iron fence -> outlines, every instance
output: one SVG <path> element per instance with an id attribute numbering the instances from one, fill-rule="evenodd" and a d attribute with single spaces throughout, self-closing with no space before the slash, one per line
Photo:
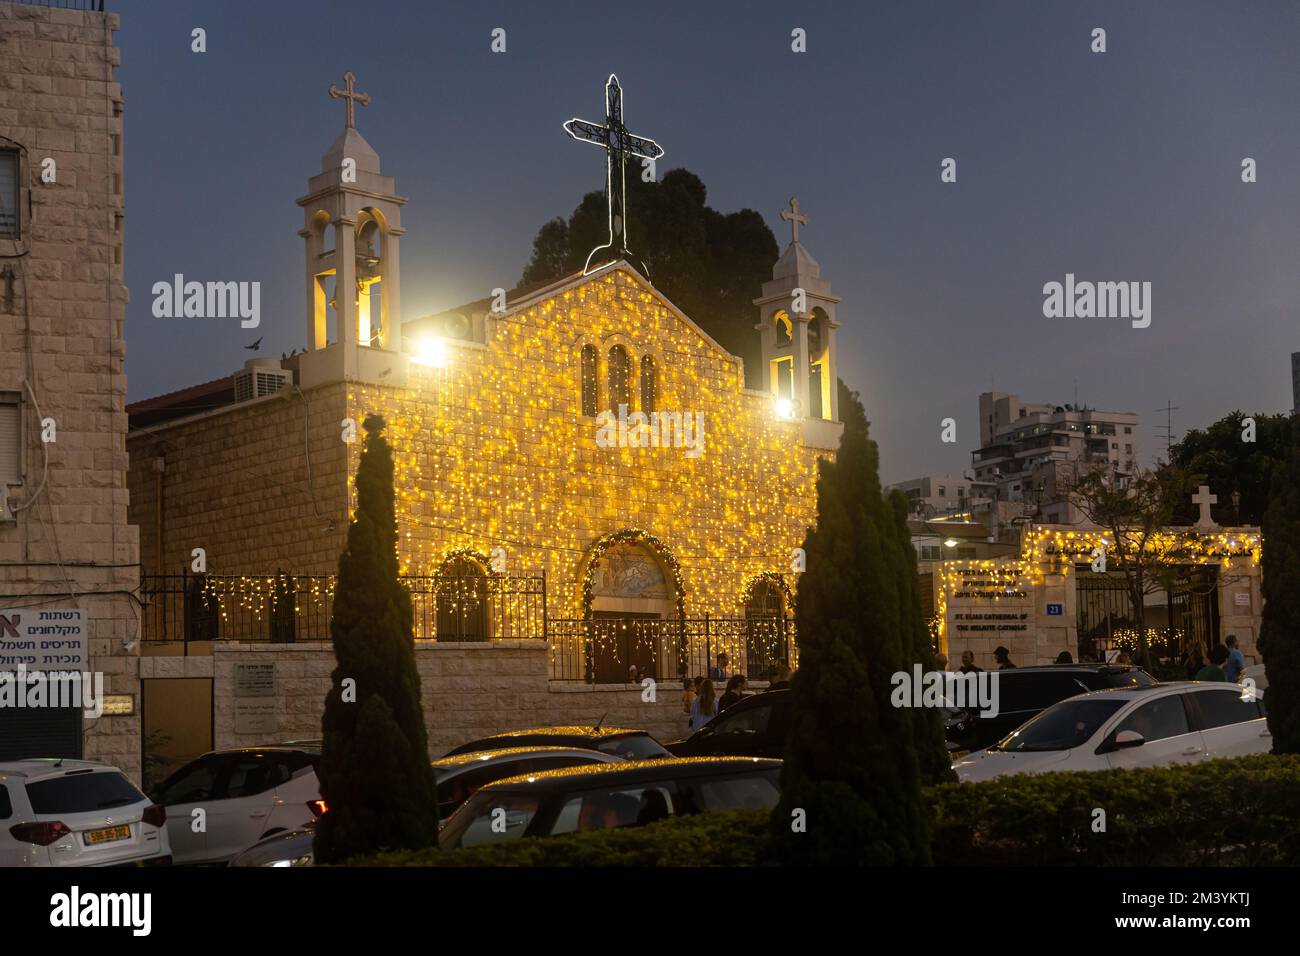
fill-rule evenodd
<path id="1" fill-rule="evenodd" d="M 275 575 L 263 577 L 184 574 L 142 576 L 142 640 L 149 642 L 172 642 L 184 645 L 208 641 L 290 643 L 329 640 L 335 581 L 334 575 Z M 541 640 L 546 632 L 546 594 L 544 574 L 514 577 L 491 575 L 410 575 L 399 578 L 411 595 L 415 639 L 472 642 L 496 640 Z"/>
<path id="2" fill-rule="evenodd" d="M 757 615 L 741 618 L 705 617 L 679 620 L 622 616 L 589 619 L 550 619 L 547 623 L 551 680 L 593 683 L 622 683 L 647 677 L 662 681 L 709 675 L 721 652 L 727 655 L 725 671 L 728 675 L 740 673 L 752 679 L 765 679 L 776 668 L 798 664 L 793 619 L 779 615 Z"/>

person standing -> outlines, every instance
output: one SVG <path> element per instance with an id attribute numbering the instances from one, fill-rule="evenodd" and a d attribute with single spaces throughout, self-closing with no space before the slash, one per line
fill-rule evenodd
<path id="1" fill-rule="evenodd" d="M 1013 669 L 1017 666 L 1010 660 L 1009 654 L 1009 650 L 1004 646 L 999 645 L 994 651 L 994 656 L 1000 670 Z"/>
<path id="2" fill-rule="evenodd" d="M 1222 665 L 1228 660 L 1228 650 L 1223 644 L 1216 644 L 1209 653 L 1210 664 L 1201 669 L 1193 679 L 1197 681 L 1227 681 L 1228 679 Z"/>
<path id="3" fill-rule="evenodd" d="M 793 672 L 789 666 L 782 666 L 776 669 L 773 679 L 767 689 L 770 691 L 790 688 L 793 676 Z"/>
<path id="4" fill-rule="evenodd" d="M 1223 668 L 1227 680 L 1235 683 L 1240 681 L 1246 666 L 1244 656 L 1239 649 L 1236 635 L 1231 634 L 1226 637 L 1226 644 L 1228 652 L 1228 656 Z"/>
<path id="5" fill-rule="evenodd" d="M 713 683 L 711 679 L 706 679 L 701 682 L 700 693 L 691 704 L 690 728 L 692 732 L 696 732 L 716 716 L 718 712 L 718 702 L 716 697 Z"/>
<path id="6" fill-rule="evenodd" d="M 747 680 L 744 675 L 735 675 L 729 679 L 724 694 L 719 700 L 718 709 L 719 713 L 743 698 Z"/>
<path id="7" fill-rule="evenodd" d="M 969 649 L 962 652 L 961 660 L 963 665 L 958 669 L 960 673 L 965 674 L 982 672 L 983 669 L 974 664 L 974 653 Z"/>
<path id="8" fill-rule="evenodd" d="M 690 678 L 683 678 L 682 684 L 683 688 L 683 713 L 689 718 L 691 711 L 691 705 L 695 697 L 695 686 L 693 682 Z"/>
<path id="9" fill-rule="evenodd" d="M 727 672 L 729 659 L 726 652 L 719 652 L 717 656 L 717 664 L 710 669 L 708 676 L 710 680 L 721 682 L 727 680 L 728 676 Z"/>

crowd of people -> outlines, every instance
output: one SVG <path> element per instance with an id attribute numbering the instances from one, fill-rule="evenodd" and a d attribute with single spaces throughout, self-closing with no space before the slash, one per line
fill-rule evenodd
<path id="1" fill-rule="evenodd" d="M 1182 666 L 1189 680 L 1240 682 L 1247 666 L 1235 635 L 1228 634 L 1224 643 L 1217 643 L 1208 651 L 1208 663 L 1200 645 L 1190 646 L 1183 659 Z M 1017 667 L 1010 659 L 1008 648 L 999 645 L 993 652 L 998 671 Z M 959 672 L 963 674 L 984 671 L 974 663 L 976 655 L 969 649 L 962 652 Z M 1074 664 L 1074 659 L 1068 650 L 1062 650 L 1055 660 L 1055 664 Z M 936 656 L 936 668 L 946 672 L 949 667 L 948 657 L 941 653 Z M 1121 651 L 1114 661 L 1119 664 L 1132 664 L 1131 656 L 1125 651 Z M 1089 662 L 1085 655 L 1080 662 Z"/>
<path id="2" fill-rule="evenodd" d="M 731 673 L 729 658 L 727 652 L 719 652 L 715 665 L 709 667 L 707 676 L 683 677 L 683 713 L 687 716 L 689 729 L 693 733 L 701 728 L 721 712 L 747 696 L 748 678 L 743 673 Z M 758 679 L 767 682 L 766 692 L 788 688 L 793 677 L 793 670 L 788 666 L 779 664 L 763 672 Z M 720 697 L 717 692 L 718 685 L 723 685 L 724 689 Z"/>

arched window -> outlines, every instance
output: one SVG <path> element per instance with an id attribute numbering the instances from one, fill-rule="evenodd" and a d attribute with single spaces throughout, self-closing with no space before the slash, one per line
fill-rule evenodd
<path id="1" fill-rule="evenodd" d="M 610 410 L 617 415 L 620 405 L 630 405 L 630 388 L 629 384 L 630 366 L 630 358 L 625 346 L 615 345 L 609 349 L 608 364 L 608 400 Z"/>
<path id="2" fill-rule="evenodd" d="M 583 346 L 581 353 L 581 412 L 583 416 L 596 417 L 598 409 L 598 352 L 596 346 L 588 344 Z"/>
<path id="3" fill-rule="evenodd" d="M 808 354 L 815 359 L 820 357 L 825 347 L 825 328 L 828 317 L 826 312 L 818 306 L 812 312 L 808 327 Z"/>
<path id="4" fill-rule="evenodd" d="M 745 608 L 746 627 L 745 632 L 745 673 L 752 677 L 771 673 L 779 667 L 788 665 L 790 658 L 790 638 L 785 595 L 780 584 L 765 577 L 755 582 L 746 597 Z"/>
<path id="5" fill-rule="evenodd" d="M 776 331 L 776 343 L 778 346 L 789 345 L 792 343 L 792 325 L 788 315 L 783 309 L 774 315 L 774 319 Z"/>
<path id="6" fill-rule="evenodd" d="M 641 358 L 641 378 L 640 382 L 641 392 L 641 411 L 648 415 L 656 411 L 657 385 L 657 375 L 655 362 L 653 356 L 646 354 Z"/>
<path id="7" fill-rule="evenodd" d="M 436 578 L 435 592 L 437 604 L 437 641 L 442 642 L 488 641 L 488 588 L 484 572 L 477 562 L 467 557 L 458 556 L 444 563 Z"/>

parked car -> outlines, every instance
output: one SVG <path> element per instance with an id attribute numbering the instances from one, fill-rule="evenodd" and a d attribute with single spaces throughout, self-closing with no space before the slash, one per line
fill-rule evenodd
<path id="1" fill-rule="evenodd" d="M 973 709 L 950 711 L 944 722 L 949 751 L 955 759 L 990 746 L 1057 702 L 1087 692 L 1114 688 L 1152 686 L 1157 680 L 1138 666 L 1095 663 L 1029 666 L 994 672 L 997 680 L 998 712 L 996 716 L 983 716 Z"/>
<path id="2" fill-rule="evenodd" d="M 316 773 L 320 753 L 312 748 L 256 747 L 208 753 L 188 763 L 169 776 L 153 792 L 154 801 L 167 807 L 167 827 L 175 863 L 225 862 L 260 839 L 277 832 L 298 829 L 315 818 L 322 807 Z M 193 824 L 197 810 L 203 810 L 206 825 L 197 831 Z"/>
<path id="3" fill-rule="evenodd" d="M 671 816 L 741 808 L 773 808 L 778 801 L 781 761 L 758 758 L 668 758 L 548 771 L 540 774 L 513 777 L 484 786 L 457 811 L 440 833 L 440 845 L 447 850 L 529 837 L 548 836 L 598 829 L 642 825 Z"/>
<path id="4" fill-rule="evenodd" d="M 138 863 L 166 864 L 171 862 L 165 810 L 146 797 L 117 767 L 91 761 L 67 759 L 26 759 L 0 763 L 0 866 L 100 866 Z"/>
<path id="5" fill-rule="evenodd" d="M 462 754 L 433 761 L 440 821 L 444 822 L 477 790 L 488 783 L 521 774 L 532 774 L 571 766 L 623 762 L 623 758 L 598 751 L 578 748 L 536 746 Z M 315 821 L 302 828 L 269 836 L 236 856 L 230 866 L 305 866 L 314 864 L 313 844 Z"/>
<path id="6" fill-rule="evenodd" d="M 1008 774 L 1161 766 L 1270 751 L 1272 740 L 1265 717 L 1264 698 L 1228 682 L 1176 682 L 1093 692 L 1061 701 L 1046 710 L 993 746 L 953 763 L 960 781 L 980 781 Z"/>
<path id="7" fill-rule="evenodd" d="M 672 756 L 659 742 L 646 731 L 625 728 L 603 727 L 599 724 L 589 727 L 576 725 L 547 727 L 509 731 L 470 741 L 451 750 L 444 756 L 449 757 L 472 752 L 530 746 L 549 746 L 590 749 L 632 760 Z"/>
<path id="8" fill-rule="evenodd" d="M 733 704 L 688 738 L 666 744 L 666 748 L 675 756 L 684 757 L 705 756 L 737 756 L 783 758 L 790 721 L 791 691 L 783 689 L 751 695 Z"/>

